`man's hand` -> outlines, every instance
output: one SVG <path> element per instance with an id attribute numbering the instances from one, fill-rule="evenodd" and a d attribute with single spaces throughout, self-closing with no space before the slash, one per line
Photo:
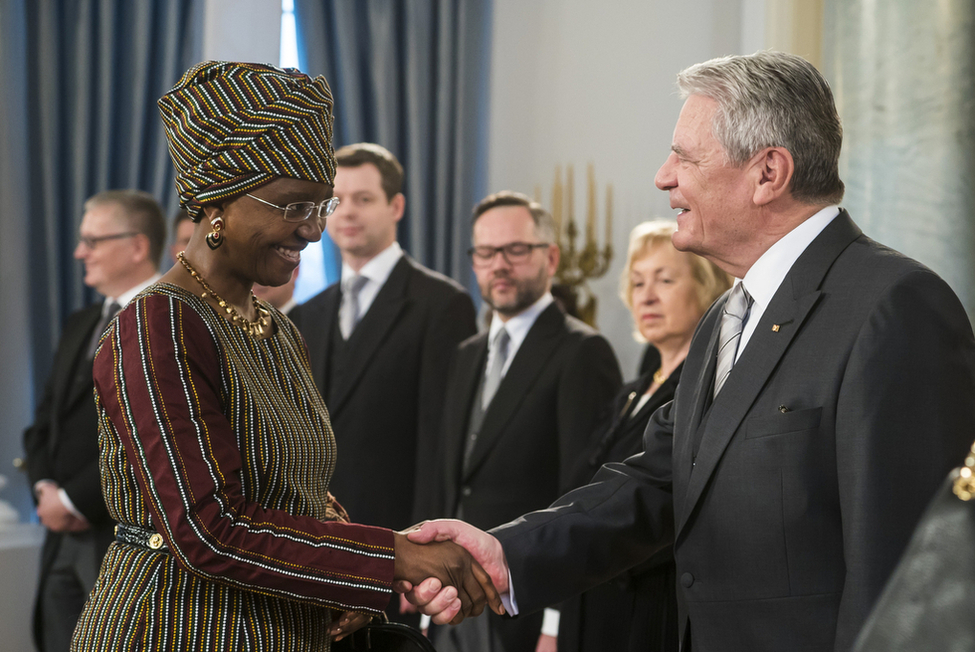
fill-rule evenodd
<path id="1" fill-rule="evenodd" d="M 537 643 L 535 652 L 557 652 L 557 637 L 544 634 L 541 634 Z"/>
<path id="2" fill-rule="evenodd" d="M 89 525 L 88 521 L 73 514 L 62 502 L 60 498 L 58 486 L 52 482 L 39 483 L 36 491 L 38 504 L 37 509 L 38 516 L 42 524 L 48 529 L 56 533 L 73 532 L 79 532 L 88 529 Z"/>
<path id="3" fill-rule="evenodd" d="M 394 533 L 394 552 L 395 556 L 394 577 L 397 587 L 427 586 L 427 590 L 440 594 L 443 587 L 444 599 L 454 610 L 454 617 L 458 623 L 465 617 L 480 615 L 486 602 L 498 614 L 504 613 L 500 597 L 489 576 L 464 548 L 449 541 L 436 542 L 425 545 L 411 542 L 404 533 Z M 460 604 L 457 610 L 457 600 Z"/>
<path id="4" fill-rule="evenodd" d="M 426 522 L 408 531 L 409 540 L 417 543 L 442 542 L 452 541 L 464 547 L 487 573 L 498 593 L 508 593 L 508 569 L 500 542 L 492 536 L 464 522 L 455 520 L 436 520 Z M 445 587 L 437 582 L 429 580 L 417 585 L 401 582 L 393 588 L 405 594 L 409 602 L 417 606 L 420 612 L 429 615 L 436 624 L 457 624 L 465 617 L 451 592 L 451 587 Z M 503 614 L 503 608 L 495 608 L 492 602 L 492 608 L 496 613 Z"/>
<path id="5" fill-rule="evenodd" d="M 409 602 L 404 594 L 399 594 L 399 613 L 403 614 L 418 613 L 416 606 Z"/>

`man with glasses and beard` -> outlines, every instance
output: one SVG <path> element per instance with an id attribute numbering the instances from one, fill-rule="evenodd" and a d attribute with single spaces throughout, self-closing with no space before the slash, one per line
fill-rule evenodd
<path id="1" fill-rule="evenodd" d="M 538 203 L 519 193 L 502 192 L 484 198 L 474 210 L 471 258 L 483 300 L 494 310 L 489 330 L 460 344 L 448 377 L 444 416 L 443 479 L 431 500 L 440 502 L 434 511 L 442 516 L 461 518 L 483 529 L 494 527 L 530 510 L 542 508 L 570 488 L 570 470 L 589 445 L 589 438 L 622 382 L 618 363 L 607 340 L 583 323 L 564 314 L 549 292 L 559 259 L 552 217 Z M 437 629 L 431 635 L 438 650 L 493 651 L 535 650 L 543 629 L 542 613 L 512 620 L 496 616 L 469 620 L 456 627 Z M 557 635 L 556 615 L 548 612 L 544 632 Z"/>
<path id="2" fill-rule="evenodd" d="M 24 437 L 28 473 L 36 501 L 39 520 L 46 528 L 34 620 L 35 642 L 42 652 L 67 651 L 75 624 L 98 574 L 103 555 L 115 534 L 102 496 L 99 472 L 98 426 L 93 394 L 92 360 L 101 335 L 116 312 L 156 279 L 166 236 L 165 218 L 155 199 L 147 193 L 134 190 L 110 190 L 87 199 L 74 256 L 85 264 L 84 283 L 104 296 L 104 300 L 73 313 L 66 321 L 43 397 L 36 410 L 35 421 L 26 431 Z"/>

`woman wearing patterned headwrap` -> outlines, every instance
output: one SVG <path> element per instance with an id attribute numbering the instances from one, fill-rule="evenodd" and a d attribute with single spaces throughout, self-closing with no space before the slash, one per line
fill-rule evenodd
<path id="1" fill-rule="evenodd" d="M 500 603 L 484 573 L 475 567 L 483 583 L 464 579 L 473 560 L 457 545 L 425 549 L 386 529 L 350 524 L 326 490 L 337 457 L 328 414 L 311 377 L 304 344 L 289 319 L 251 293 L 253 283 L 275 286 L 287 282 L 308 242 L 317 241 L 337 200 L 332 197 L 331 96 L 325 79 L 263 65 L 209 62 L 193 67 L 159 103 L 177 173 L 180 200 L 198 226 L 175 267 L 122 311 L 104 337 L 93 367 L 100 428 L 102 484 L 109 511 L 118 522 L 117 535 L 74 634 L 73 650 L 328 650 L 332 634 L 344 635 L 387 606 L 393 580 L 419 582 L 428 577 L 455 586 L 467 612 L 487 593 L 498 610 Z M 346 612 L 333 626 L 331 617 Z"/>

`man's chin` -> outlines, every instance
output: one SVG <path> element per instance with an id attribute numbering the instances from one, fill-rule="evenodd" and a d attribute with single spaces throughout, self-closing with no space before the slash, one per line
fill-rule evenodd
<path id="1" fill-rule="evenodd" d="M 671 241 L 675 249 L 682 252 L 688 252 L 693 250 L 694 242 L 692 237 L 685 231 L 677 230 L 671 237 Z"/>
<path id="2" fill-rule="evenodd" d="M 496 304 L 492 306 L 494 311 L 506 319 L 516 316 L 522 312 L 532 304 L 524 304 L 516 302 L 509 302 L 502 304 Z"/>
<path id="3" fill-rule="evenodd" d="M 492 299 L 487 302 L 490 307 L 495 311 L 503 315 L 507 315 L 518 310 L 517 301 L 514 299 L 505 298 L 504 300 Z"/>

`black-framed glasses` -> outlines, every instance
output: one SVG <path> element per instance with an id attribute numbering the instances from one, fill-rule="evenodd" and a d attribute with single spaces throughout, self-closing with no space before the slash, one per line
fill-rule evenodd
<path id="1" fill-rule="evenodd" d="M 279 206 L 246 192 L 245 195 L 262 203 L 284 212 L 284 220 L 290 222 L 302 222 L 307 220 L 317 213 L 317 218 L 320 220 L 326 218 L 332 214 L 339 204 L 339 198 L 333 197 L 325 200 L 319 204 L 310 201 L 296 202 L 290 203 L 285 206 Z"/>
<path id="2" fill-rule="evenodd" d="M 89 249 L 95 249 L 98 244 L 104 241 L 106 241 L 136 236 L 142 234 L 139 232 L 121 232 L 123 233 L 111 234 L 102 236 L 88 237 L 79 235 L 78 242 Z"/>
<path id="3" fill-rule="evenodd" d="M 497 253 L 501 252 L 504 259 L 509 265 L 516 265 L 525 262 L 530 256 L 534 249 L 550 247 L 550 243 L 534 243 L 514 242 L 499 247 L 487 246 L 477 246 L 469 249 L 468 254 L 471 258 L 474 266 L 481 267 L 490 265 Z"/>

